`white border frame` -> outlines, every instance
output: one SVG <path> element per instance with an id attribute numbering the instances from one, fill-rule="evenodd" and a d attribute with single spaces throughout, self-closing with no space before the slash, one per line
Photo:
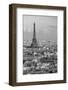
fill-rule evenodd
<path id="1" fill-rule="evenodd" d="M 27 82 L 40 81 L 44 81 L 59 80 L 63 80 L 63 70 L 64 72 L 63 67 L 63 61 L 64 63 L 63 59 L 64 55 L 63 57 L 63 37 L 64 39 L 63 34 L 64 33 L 63 30 L 64 27 L 63 24 L 64 26 L 63 21 L 63 14 L 64 14 L 63 10 L 49 10 L 45 9 L 47 10 L 41 9 L 43 10 L 39 9 L 35 9 L 21 8 L 17 8 L 16 13 L 17 11 L 17 26 L 16 24 L 17 28 L 16 26 L 17 30 L 17 38 L 16 36 L 17 40 L 17 42 L 16 46 L 17 44 L 16 49 L 17 51 L 16 56 L 17 60 L 16 67 L 16 82 Z M 22 17 L 23 14 L 34 15 L 40 15 L 44 16 L 42 15 L 49 16 L 57 16 L 58 18 L 57 22 L 58 20 L 57 32 L 58 38 L 57 42 L 58 40 L 58 73 L 48 74 L 34 75 L 24 75 L 22 74 L 23 70 L 22 72 L 23 68 L 22 70 L 23 66 L 23 61 L 22 63 L 23 57 L 23 33 L 22 29 L 23 27 L 22 20 L 23 22 Z"/>

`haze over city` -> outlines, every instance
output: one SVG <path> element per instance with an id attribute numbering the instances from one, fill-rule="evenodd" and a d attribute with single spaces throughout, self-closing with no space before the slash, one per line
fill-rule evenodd
<path id="1" fill-rule="evenodd" d="M 36 36 L 37 40 L 42 40 L 49 41 L 53 41 L 57 42 L 57 17 L 55 16 L 41 16 L 29 15 L 25 15 L 23 16 L 24 20 L 23 19 L 24 27 L 24 40 L 28 41 L 26 40 L 32 40 L 33 32 L 33 25 L 35 21 Z"/>

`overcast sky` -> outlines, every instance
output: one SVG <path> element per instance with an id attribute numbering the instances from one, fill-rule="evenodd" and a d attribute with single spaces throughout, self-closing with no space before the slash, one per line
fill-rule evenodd
<path id="1" fill-rule="evenodd" d="M 24 40 L 32 40 L 33 32 L 33 25 L 35 21 L 35 27 L 37 40 L 41 40 L 50 41 L 48 40 L 53 41 L 57 41 L 57 17 L 55 16 L 41 16 L 29 15 L 25 15 L 23 16 L 24 20 L 23 19 L 24 27 Z"/>

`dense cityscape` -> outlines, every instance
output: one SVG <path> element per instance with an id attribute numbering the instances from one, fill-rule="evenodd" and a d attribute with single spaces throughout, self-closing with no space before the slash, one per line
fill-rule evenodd
<path id="1" fill-rule="evenodd" d="M 31 74 L 43 74 L 52 73 L 56 73 L 57 71 L 57 43 L 52 41 L 48 41 L 46 42 L 45 40 L 39 41 L 41 40 L 37 41 L 36 37 L 35 26 L 35 22 L 34 25 L 33 38 L 31 42 L 30 40 L 26 41 L 24 39 L 23 52 L 23 73 L 24 75 Z"/>

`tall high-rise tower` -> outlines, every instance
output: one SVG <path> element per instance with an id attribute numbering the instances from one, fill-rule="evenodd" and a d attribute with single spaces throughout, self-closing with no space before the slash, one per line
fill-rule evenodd
<path id="1" fill-rule="evenodd" d="M 35 22 L 33 25 L 33 37 L 31 47 L 36 48 L 38 47 L 36 36 L 35 26 Z"/>

